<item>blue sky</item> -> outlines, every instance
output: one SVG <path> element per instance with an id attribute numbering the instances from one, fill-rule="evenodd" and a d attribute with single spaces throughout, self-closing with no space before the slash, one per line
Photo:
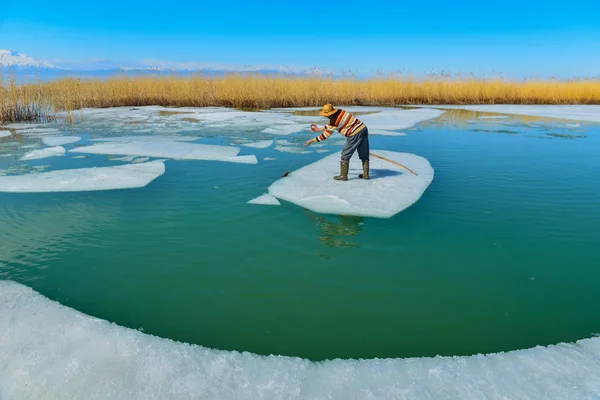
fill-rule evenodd
<path id="1" fill-rule="evenodd" d="M 77 68 L 118 65 L 141 65 L 167 61 L 174 65 L 191 61 L 199 65 L 281 65 L 305 68 L 316 67 L 338 71 L 345 70 L 366 74 L 404 69 L 416 74 L 433 71 L 444 71 L 483 74 L 503 73 L 507 76 L 559 75 L 564 77 L 600 75 L 600 0 L 544 1 L 539 0 L 475 1 L 397 1 L 383 2 L 350 0 L 345 2 L 321 1 L 304 2 L 280 1 L 223 1 L 167 2 L 128 0 L 93 2 L 62 0 L 3 0 L 0 21 L 0 48 L 14 50 L 40 60 L 48 60 L 63 66 Z"/>

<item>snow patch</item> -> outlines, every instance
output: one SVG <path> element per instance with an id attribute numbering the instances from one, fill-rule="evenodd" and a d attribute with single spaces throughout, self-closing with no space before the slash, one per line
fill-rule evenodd
<path id="1" fill-rule="evenodd" d="M 424 121 L 436 118 L 442 115 L 444 112 L 439 110 L 427 108 L 417 108 L 408 110 L 400 109 L 381 109 L 381 112 L 375 114 L 363 115 L 358 118 L 365 123 L 369 130 L 369 134 L 377 135 L 398 136 L 406 135 L 405 134 L 392 131 L 411 128 L 417 124 Z"/>
<path id="2" fill-rule="evenodd" d="M 342 400 L 373 399 L 417 399 L 421 400 L 448 399 L 542 399 L 553 400 L 598 398 L 600 391 L 600 338 L 585 339 L 574 343 L 485 355 L 399 359 L 332 360 L 315 362 L 293 357 L 261 356 L 246 352 L 220 351 L 161 338 L 86 315 L 46 298 L 28 287 L 11 281 L 0 281 L 0 355 L 0 392 L 3 400 L 84 398 L 90 400 L 110 398 L 121 399 L 226 399 L 230 400 L 319 399 Z"/>
<path id="3" fill-rule="evenodd" d="M 49 125 L 47 124 L 46 124 L 24 123 L 13 123 L 1 126 L 1 128 L 11 129 L 16 130 L 27 130 L 35 128 L 43 127 L 47 127 Z"/>
<path id="4" fill-rule="evenodd" d="M 269 147 L 273 145 L 274 141 L 272 140 L 264 140 L 266 141 L 261 141 L 257 142 L 242 144 L 242 146 L 260 149 L 264 149 Z"/>
<path id="5" fill-rule="evenodd" d="M 153 142 L 176 141 L 187 142 L 194 141 L 200 139 L 199 137 L 189 136 L 167 135 L 160 136 L 148 135 L 141 135 L 137 136 L 110 137 L 100 138 L 94 138 L 89 141 L 96 142 Z"/>
<path id="6" fill-rule="evenodd" d="M 307 154 L 312 152 L 310 151 L 300 147 L 288 146 L 277 146 L 276 145 L 275 150 L 282 152 L 297 154 Z"/>
<path id="7" fill-rule="evenodd" d="M 60 146 L 77 142 L 81 140 L 81 137 L 75 136 L 59 136 L 55 137 L 44 137 L 42 140 L 43 143 L 48 146 Z"/>

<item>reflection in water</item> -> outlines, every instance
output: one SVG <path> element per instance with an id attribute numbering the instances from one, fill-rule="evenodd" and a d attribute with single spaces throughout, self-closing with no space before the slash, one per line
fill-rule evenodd
<path id="1" fill-rule="evenodd" d="M 442 109 L 446 112 L 436 119 L 421 122 L 421 128 L 437 128 L 457 130 L 467 132 L 500 133 L 513 135 L 522 133 L 529 137 L 568 139 L 582 139 L 588 137 L 583 131 L 587 128 L 596 124 L 591 122 L 581 122 L 575 123 L 571 120 L 534 116 L 510 114 L 509 119 L 497 119 L 507 114 L 502 114 L 490 112 L 483 112 L 461 109 Z M 534 131 L 535 135 L 527 135 L 526 129 Z M 557 130 L 563 131 L 556 134 Z"/>
<path id="2" fill-rule="evenodd" d="M 309 211 L 304 209 L 305 214 L 311 219 L 322 232 L 319 237 L 319 241 L 324 245 L 328 247 L 339 247 L 343 248 L 352 247 L 361 247 L 358 243 L 351 241 L 345 239 L 349 237 L 358 237 L 361 231 L 364 221 L 364 217 L 346 216 L 339 216 L 339 222 L 334 222 L 324 216 L 318 215 Z"/>

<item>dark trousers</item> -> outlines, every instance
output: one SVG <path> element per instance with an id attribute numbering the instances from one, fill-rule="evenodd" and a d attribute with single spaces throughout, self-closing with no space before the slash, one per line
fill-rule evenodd
<path id="1" fill-rule="evenodd" d="M 369 160 L 369 154 L 370 152 L 368 136 L 368 129 L 366 126 L 363 130 L 353 136 L 347 138 L 347 141 L 343 150 L 342 151 L 341 160 L 348 163 L 355 151 L 358 151 L 359 158 L 363 161 Z"/>

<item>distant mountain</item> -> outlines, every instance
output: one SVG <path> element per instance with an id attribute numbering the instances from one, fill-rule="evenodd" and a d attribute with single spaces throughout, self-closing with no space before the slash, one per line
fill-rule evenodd
<path id="1" fill-rule="evenodd" d="M 111 67 L 109 62 L 105 61 L 102 67 L 98 65 L 90 68 L 68 69 L 57 66 L 47 61 L 39 61 L 20 53 L 8 50 L 0 50 L 0 74 L 4 80 L 15 78 L 21 82 L 45 81 L 63 77 L 96 78 L 104 78 L 112 76 L 164 76 L 168 75 L 185 76 L 201 75 L 214 77 L 234 73 L 245 75 L 260 75 L 264 76 L 273 75 L 304 76 L 327 75 L 328 71 L 316 68 L 304 69 L 282 66 L 245 66 L 239 67 L 191 62 L 187 63 L 178 63 L 166 61 L 146 60 L 138 66 L 131 66 Z"/>
<path id="2" fill-rule="evenodd" d="M 0 50 L 0 68 L 23 68 L 46 69 L 62 69 L 49 62 L 43 61 L 37 61 L 32 58 L 14 51 L 6 50 Z"/>

